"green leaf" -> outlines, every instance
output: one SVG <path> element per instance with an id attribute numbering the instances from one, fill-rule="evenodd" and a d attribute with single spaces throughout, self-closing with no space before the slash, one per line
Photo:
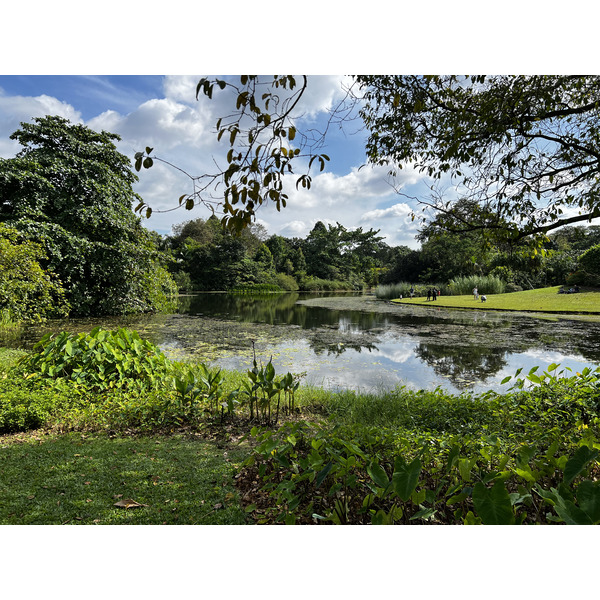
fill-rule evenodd
<path id="1" fill-rule="evenodd" d="M 600 523 L 600 483 L 588 480 L 584 480 L 578 487 L 576 493 L 578 503 L 580 507 L 589 517 L 594 524 Z"/>
<path id="2" fill-rule="evenodd" d="M 418 457 L 413 460 L 410 464 L 407 464 L 402 457 L 397 457 L 395 461 L 394 472 L 392 478 L 392 482 L 394 490 L 399 497 L 405 502 L 409 500 L 417 485 L 421 469 L 421 463 Z"/>
<path id="3" fill-rule="evenodd" d="M 475 484 L 472 497 L 474 506 L 483 523 L 491 525 L 502 525 L 513 524 L 515 520 L 510 497 L 502 481 L 497 480 L 491 489 L 486 487 L 483 483 L 479 482 Z"/>
<path id="4" fill-rule="evenodd" d="M 329 473 L 332 470 L 333 462 L 331 461 L 317 474 L 316 479 L 316 487 L 318 488 Z"/>
<path id="5" fill-rule="evenodd" d="M 420 519 L 427 520 L 434 516 L 436 511 L 434 508 L 423 508 L 413 515 L 411 516 L 409 520 L 413 520 Z"/>
<path id="6" fill-rule="evenodd" d="M 465 458 L 461 458 L 458 462 L 459 470 L 461 477 L 464 481 L 471 481 L 471 474 L 472 464 L 470 460 Z"/>
<path id="7" fill-rule="evenodd" d="M 586 446 L 581 446 L 571 458 L 566 463 L 563 476 L 563 480 L 566 484 L 570 484 L 584 469 L 587 464 L 592 460 L 598 457 L 598 450 L 592 450 Z"/>
<path id="8" fill-rule="evenodd" d="M 373 461 L 367 466 L 367 472 L 376 485 L 382 488 L 386 489 L 389 484 L 389 480 L 385 471 L 377 462 Z"/>
<path id="9" fill-rule="evenodd" d="M 469 511 L 466 516 L 465 516 L 463 521 L 465 525 L 478 525 L 482 524 L 482 520 L 480 517 L 476 517 L 472 511 Z"/>

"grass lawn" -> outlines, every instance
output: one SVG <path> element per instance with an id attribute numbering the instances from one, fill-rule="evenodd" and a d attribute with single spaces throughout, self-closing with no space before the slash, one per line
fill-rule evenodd
<path id="1" fill-rule="evenodd" d="M 398 299 L 392 300 L 393 303 L 402 304 L 421 305 L 482 310 L 525 311 L 530 312 L 565 313 L 594 314 L 600 314 L 600 291 L 583 288 L 580 293 L 570 294 L 558 294 L 559 286 L 554 287 L 538 289 L 487 296 L 487 302 L 475 301 L 472 295 L 452 296 L 440 296 L 434 301 L 427 301 L 426 297 L 409 299 Z"/>
<path id="2" fill-rule="evenodd" d="M 235 462 L 243 460 L 239 448 L 225 448 L 224 444 L 180 436 L 109 437 L 105 434 L 84 435 L 80 433 L 45 435 L 31 433 L 0 437 L 0 525 L 63 524 L 170 524 L 244 524 L 245 515 L 239 504 L 232 478 Z M 135 508 L 121 508 L 114 505 L 129 499 L 146 506 Z"/>

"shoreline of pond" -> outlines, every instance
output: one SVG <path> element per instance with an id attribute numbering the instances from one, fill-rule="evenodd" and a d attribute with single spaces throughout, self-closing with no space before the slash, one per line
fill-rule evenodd
<path id="1" fill-rule="evenodd" d="M 394 314 L 398 314 L 398 310 L 389 310 L 389 307 L 400 308 L 431 310 L 436 312 L 440 310 L 480 313 L 489 311 L 497 314 L 506 313 L 512 316 L 523 316 L 529 318 L 537 318 L 547 320 L 551 318 L 563 317 L 568 319 L 587 320 L 594 322 L 600 321 L 600 311 L 594 312 L 537 311 L 497 308 L 486 306 L 469 307 L 449 306 L 441 304 L 414 302 L 405 302 L 397 300 L 386 300 L 377 298 L 373 295 L 365 295 L 342 298 L 336 298 L 326 297 L 307 300 L 297 300 L 298 304 L 338 310 L 359 310 Z M 370 298 L 370 302 L 364 302 L 364 298 Z M 388 306 L 388 311 L 383 307 Z"/>

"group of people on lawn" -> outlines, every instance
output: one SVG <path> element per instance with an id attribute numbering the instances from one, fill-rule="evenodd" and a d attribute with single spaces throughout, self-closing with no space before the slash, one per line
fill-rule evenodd
<path id="1" fill-rule="evenodd" d="M 481 300 L 481 302 L 485 302 L 488 300 L 487 299 L 486 295 L 479 295 L 478 288 L 476 287 L 475 286 L 473 290 L 474 300 L 477 301 L 479 297 Z"/>
<path id="2" fill-rule="evenodd" d="M 427 290 L 427 301 L 437 300 L 437 297 L 441 295 L 441 291 L 435 287 Z M 479 295 L 478 289 L 476 286 L 473 290 L 474 299 L 477 300 L 480 298 L 482 303 L 487 301 L 486 295 Z M 409 291 L 410 293 L 410 298 L 413 298 L 415 291 L 412 285 Z"/>

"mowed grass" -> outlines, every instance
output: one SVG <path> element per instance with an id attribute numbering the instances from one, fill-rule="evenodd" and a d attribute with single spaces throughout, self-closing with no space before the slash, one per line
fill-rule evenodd
<path id="1" fill-rule="evenodd" d="M 562 313 L 600 314 L 600 291 L 582 288 L 581 293 L 567 294 L 558 294 L 559 286 L 554 287 L 491 295 L 487 295 L 487 302 L 475 301 L 473 295 L 451 296 L 440 296 L 434 301 L 429 301 L 425 298 L 401 299 L 392 300 L 393 303 L 401 304 L 420 305 L 481 310 L 493 310 Z"/>
<path id="2" fill-rule="evenodd" d="M 83 435 L 79 433 L 48 435 L 28 434 L 0 437 L 0 524 L 28 525 L 33 524 L 170 524 L 243 524 L 245 520 L 233 483 L 236 461 L 243 460 L 239 448 L 225 448 L 220 444 L 182 436 L 109 437 L 105 434 Z M 115 503 L 131 500 L 146 506 L 135 508 L 118 508 Z"/>

